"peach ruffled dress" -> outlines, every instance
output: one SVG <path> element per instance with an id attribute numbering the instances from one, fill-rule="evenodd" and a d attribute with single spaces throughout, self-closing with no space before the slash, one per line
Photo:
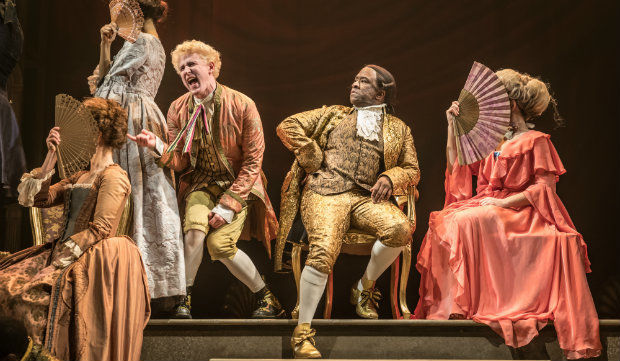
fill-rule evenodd
<path id="1" fill-rule="evenodd" d="M 560 175 L 566 172 L 548 134 L 532 130 L 504 144 L 500 152 L 495 152 L 479 162 L 468 166 L 455 165 L 451 173 L 447 171 L 445 184 L 446 200 L 443 210 L 431 213 L 428 230 L 418 255 L 417 268 L 421 274 L 420 297 L 415 313 L 415 318 L 448 319 L 452 313 L 488 325 L 503 338 L 508 346 L 519 347 L 528 344 L 549 321 L 554 321 L 559 344 L 569 359 L 599 356 L 601 352 L 598 318 L 585 274 L 591 270 L 585 242 L 577 231 L 555 190 L 555 185 Z M 494 206 L 480 206 L 480 201 L 486 197 L 505 198 L 523 192 L 531 205 L 518 208 L 505 208 Z M 477 176 L 477 194 L 472 197 L 472 176 Z"/>

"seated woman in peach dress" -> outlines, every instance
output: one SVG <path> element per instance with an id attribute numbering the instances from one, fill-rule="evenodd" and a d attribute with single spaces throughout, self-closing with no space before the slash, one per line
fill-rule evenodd
<path id="1" fill-rule="evenodd" d="M 52 242 L 25 249 L 0 261 L 0 317 L 13 317 L 24 324 L 34 345 L 63 360 L 139 360 L 142 341 L 142 333 L 150 314 L 148 285 L 142 260 L 137 246 L 127 237 L 114 237 L 131 187 L 125 171 L 113 162 L 113 150 L 126 144 L 127 112 L 114 101 L 93 97 L 83 103 L 92 114 L 100 130 L 96 151 L 90 162 L 90 168 L 50 186 L 57 157 L 56 148 L 61 141 L 59 128 L 52 128 L 47 139 L 48 153 L 42 167 L 24 175 L 18 188 L 20 204 L 24 206 L 50 207 L 64 203 L 67 219 L 62 237 Z"/>
<path id="2" fill-rule="evenodd" d="M 447 166 L 445 185 L 446 199 L 443 211 L 431 212 L 428 230 L 418 255 L 417 268 L 421 274 L 420 299 L 415 311 L 416 318 L 437 319 L 468 319 L 487 324 L 503 338 L 508 346 L 519 347 L 528 344 L 549 321 L 553 321 L 560 346 L 568 359 L 596 357 L 601 353 L 598 319 L 586 278 L 590 268 L 585 244 L 556 193 L 556 183 L 565 170 L 548 134 L 529 129 L 530 121 L 543 113 L 552 99 L 546 85 L 537 79 L 506 68 L 496 73 L 507 89 L 511 104 L 511 134 L 498 150 L 475 164 L 461 167 L 456 160 L 456 146 L 452 123 L 460 108 L 457 101 L 446 112 L 448 120 Z M 477 176 L 477 194 L 472 196 L 472 176 Z"/>

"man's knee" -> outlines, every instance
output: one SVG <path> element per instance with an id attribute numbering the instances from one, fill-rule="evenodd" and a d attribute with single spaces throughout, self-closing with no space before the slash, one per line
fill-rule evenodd
<path id="1" fill-rule="evenodd" d="M 386 246 L 395 247 L 401 247 L 411 243 L 412 235 L 414 231 L 414 227 L 412 223 L 406 220 L 395 223 L 389 229 L 387 233 L 387 237 L 382 241 Z"/>
<path id="2" fill-rule="evenodd" d="M 310 247 L 310 251 L 307 258 L 305 265 L 313 268 L 325 274 L 330 274 L 338 256 L 339 250 L 329 248 L 322 245 L 314 245 L 311 243 Z"/>
<path id="3" fill-rule="evenodd" d="M 185 248 L 195 249 L 203 245 L 204 239 L 206 235 L 203 231 L 195 229 L 189 229 L 185 234 L 184 240 L 185 244 Z"/>
<path id="4" fill-rule="evenodd" d="M 325 258 L 309 259 L 311 258 L 307 259 L 305 265 L 313 268 L 320 272 L 325 274 L 329 274 L 331 273 L 333 268 L 334 262 L 331 262 L 331 260 Z"/>

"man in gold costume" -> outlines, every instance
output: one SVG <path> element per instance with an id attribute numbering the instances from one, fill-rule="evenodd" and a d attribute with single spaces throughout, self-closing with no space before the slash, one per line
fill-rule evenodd
<path id="1" fill-rule="evenodd" d="M 301 276 L 298 324 L 291 340 L 296 358 L 320 358 L 321 354 L 314 346 L 314 330 L 309 327 L 330 274 L 337 258 L 346 232 L 351 226 L 376 236 L 378 240 L 373 246 L 369 263 L 363 276 L 352 288 L 351 300 L 356 304 L 356 313 L 363 318 L 377 318 L 376 302 L 380 295 L 374 286 L 376 280 L 395 259 L 406 245 L 410 243 L 415 226 L 397 206 L 391 197 L 406 194 L 407 188 L 418 183 L 420 175 L 416 153 L 410 128 L 401 120 L 392 115 L 396 86 L 393 76 L 383 67 L 367 64 L 355 77 L 350 93 L 351 107 L 336 105 L 299 113 L 284 120 L 277 128 L 278 135 L 286 147 L 294 152 L 296 160 L 283 185 L 282 203 L 276 255 L 276 270 L 282 269 L 282 250 L 298 209 L 309 238 L 309 254 Z"/>

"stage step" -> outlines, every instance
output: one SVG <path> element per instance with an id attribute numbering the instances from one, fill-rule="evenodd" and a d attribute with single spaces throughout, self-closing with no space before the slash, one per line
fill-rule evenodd
<path id="1" fill-rule="evenodd" d="M 478 360 L 563 360 L 562 352 L 558 346 L 553 326 L 546 326 L 535 341 L 523 349 L 514 350 L 504 345 L 503 340 L 488 327 L 471 321 L 452 320 L 448 321 L 420 320 L 315 320 L 312 325 L 317 331 L 317 347 L 325 358 L 334 359 L 445 360 L 455 359 Z M 264 359 L 289 359 L 293 357 L 289 342 L 296 320 L 201 319 L 197 320 L 151 320 L 144 332 L 143 350 L 141 359 L 145 361 L 163 360 Z M 601 320 L 601 336 L 604 347 L 604 354 L 600 360 L 620 360 L 620 320 Z"/>

